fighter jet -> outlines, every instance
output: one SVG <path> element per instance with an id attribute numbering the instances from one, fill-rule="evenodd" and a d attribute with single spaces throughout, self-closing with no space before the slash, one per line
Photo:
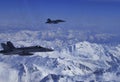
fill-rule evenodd
<path id="1" fill-rule="evenodd" d="M 59 20 L 61 19 L 56 20 L 52 20 L 49 18 L 48 18 L 46 23 L 51 24 L 57 24 L 61 22 L 66 22 L 63 20 Z"/>
<path id="2" fill-rule="evenodd" d="M 55 50 L 47 48 L 46 48 L 39 46 L 35 46 L 25 47 L 17 48 L 13 46 L 15 45 L 11 44 L 13 43 L 9 41 L 5 44 L 6 43 L 1 43 L 1 45 L 3 49 L 3 50 L 0 51 L 0 53 L 4 54 L 5 55 L 16 55 L 17 54 L 21 56 L 26 56 L 33 55 L 33 52 L 50 52 Z"/>

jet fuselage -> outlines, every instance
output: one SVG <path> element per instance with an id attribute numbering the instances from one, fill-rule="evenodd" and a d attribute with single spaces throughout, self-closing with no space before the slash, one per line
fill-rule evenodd
<path id="1" fill-rule="evenodd" d="M 15 48 L 11 48 L 9 49 L 10 46 L 7 46 L 4 48 L 8 47 L 8 49 L 1 50 L 0 53 L 3 53 L 5 55 L 15 54 L 24 55 L 33 55 L 33 52 L 50 52 L 54 50 L 47 48 L 46 48 L 39 46 L 33 46 L 27 47 L 17 48 L 13 47 Z"/>

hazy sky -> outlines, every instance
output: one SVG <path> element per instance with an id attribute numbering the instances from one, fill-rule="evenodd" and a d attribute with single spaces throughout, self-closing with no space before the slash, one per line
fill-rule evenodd
<path id="1" fill-rule="evenodd" d="M 45 22 L 47 18 L 56 19 L 62 19 L 68 21 L 65 23 L 60 24 L 62 25 L 66 28 L 70 28 L 68 27 L 74 28 L 91 29 L 100 29 L 101 31 L 106 30 L 104 31 L 119 32 L 120 28 L 120 0 L 0 0 L 0 25 L 16 25 L 23 24 L 21 25 L 30 24 L 38 24 L 42 26 L 45 26 L 44 22 Z M 1 26 L 0 28 L 2 28 Z"/>

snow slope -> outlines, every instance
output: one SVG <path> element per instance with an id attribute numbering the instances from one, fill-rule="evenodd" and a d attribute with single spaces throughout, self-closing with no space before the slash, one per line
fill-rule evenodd
<path id="1" fill-rule="evenodd" d="M 54 48 L 55 51 L 51 52 L 42 53 L 38 52 L 31 56 L 26 56 L 12 55 L 8 56 L 0 54 L 0 82 L 118 82 L 120 81 L 119 76 L 120 78 L 120 46 L 119 44 L 115 45 L 107 45 L 103 44 L 91 43 L 87 41 L 81 41 L 83 42 L 78 41 L 74 42 L 76 40 L 69 39 L 68 41 L 64 41 L 64 39 L 58 39 L 60 38 L 55 39 L 50 37 L 54 37 L 54 31 L 53 33 L 47 32 L 45 34 L 38 31 L 19 31 L 21 32 L 13 33 L 1 33 L 0 36 L 0 40 L 1 42 L 5 42 L 9 40 L 13 42 L 17 48 L 18 47 L 22 46 L 41 45 L 47 47 Z M 49 39 L 45 38 L 47 33 Z"/>

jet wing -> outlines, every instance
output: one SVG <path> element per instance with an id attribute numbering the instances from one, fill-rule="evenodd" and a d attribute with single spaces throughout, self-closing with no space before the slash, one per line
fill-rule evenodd
<path id="1" fill-rule="evenodd" d="M 33 53 L 27 52 L 23 52 L 18 54 L 21 56 L 24 56 L 33 55 Z"/>

